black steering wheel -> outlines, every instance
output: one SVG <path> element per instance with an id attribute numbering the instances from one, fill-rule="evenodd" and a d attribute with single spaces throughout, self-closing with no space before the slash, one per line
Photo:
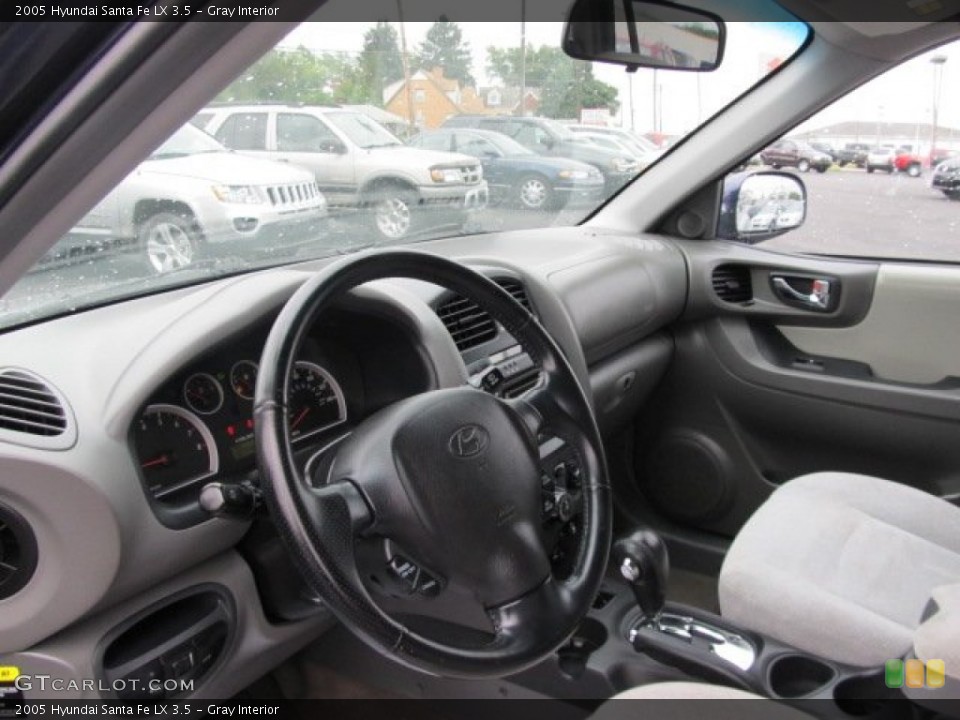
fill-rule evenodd
<path id="1" fill-rule="evenodd" d="M 504 676 L 541 661 L 568 639 L 591 606 L 605 571 L 611 535 L 611 492 L 599 433 L 586 395 L 562 352 L 536 319 L 494 282 L 456 262 L 420 251 L 394 250 L 363 253 L 333 263 L 304 284 L 287 303 L 274 324 L 262 355 L 255 397 L 256 443 L 265 500 L 281 537 L 300 572 L 344 625 L 373 648 L 401 663 L 434 674 L 467 678 Z M 426 392 L 392 404 L 363 421 L 336 450 L 327 485 L 314 489 L 300 475 L 292 451 L 286 409 L 287 383 L 301 340 L 316 318 L 345 292 L 366 282 L 397 276 L 439 284 L 478 303 L 521 343 L 542 371 L 542 382 L 520 400 L 504 401 L 470 386 Z M 387 537 L 442 580 L 471 589 L 491 620 L 494 633 L 491 641 L 462 648 L 414 632 L 379 609 L 361 581 L 354 549 L 359 537 Z M 544 430 L 570 444 L 582 464 L 582 531 L 572 572 L 561 581 L 553 577 L 541 525 L 541 481 L 537 437 Z"/>

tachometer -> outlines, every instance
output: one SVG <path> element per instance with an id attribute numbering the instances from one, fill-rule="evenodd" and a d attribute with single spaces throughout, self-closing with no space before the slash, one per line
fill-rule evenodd
<path id="1" fill-rule="evenodd" d="M 253 400 L 258 370 L 257 364 L 252 361 L 246 360 L 242 360 L 235 363 L 230 370 L 230 384 L 235 394 L 239 397 L 246 400 Z"/>
<path id="2" fill-rule="evenodd" d="M 207 427 L 197 416 L 185 409 L 171 405 L 153 405 L 146 408 L 134 427 L 134 443 L 138 460 L 149 492 L 157 499 L 216 474 L 219 467 L 218 451 L 212 435 Z"/>
<path id="3" fill-rule="evenodd" d="M 224 400 L 224 393 L 219 381 L 211 375 L 204 373 L 198 373 L 189 377 L 184 384 L 183 394 L 185 402 L 190 409 L 198 413 L 207 415 L 215 413 L 222 407 Z"/>
<path id="4" fill-rule="evenodd" d="M 288 385 L 288 417 L 291 439 L 295 441 L 308 437 L 345 421 L 347 417 L 345 400 L 341 388 L 331 374 L 316 364 L 303 361 L 295 363 Z"/>

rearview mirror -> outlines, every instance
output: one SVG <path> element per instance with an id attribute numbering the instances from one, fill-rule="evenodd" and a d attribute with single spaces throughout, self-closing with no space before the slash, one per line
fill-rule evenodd
<path id="1" fill-rule="evenodd" d="M 802 225 L 806 217 L 807 201 L 806 189 L 802 181 L 793 174 L 773 172 L 759 172 L 754 174 L 739 173 L 728 176 L 725 181 L 717 236 L 721 238 L 754 244 L 784 233 Z"/>
<path id="2" fill-rule="evenodd" d="M 626 65 L 629 69 L 646 68 L 692 71 L 712 71 L 722 62 L 726 36 L 725 25 L 719 17 L 707 12 L 670 3 L 645 0 L 576 0 L 563 34 L 563 49 L 570 56 L 579 59 Z"/>

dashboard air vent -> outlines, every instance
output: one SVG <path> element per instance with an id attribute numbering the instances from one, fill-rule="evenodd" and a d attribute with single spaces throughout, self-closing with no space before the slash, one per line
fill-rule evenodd
<path id="1" fill-rule="evenodd" d="M 497 336 L 497 328 L 493 318 L 470 299 L 459 296 L 454 296 L 446 301 L 438 308 L 437 313 L 451 335 L 459 351 L 463 352 L 493 339 Z"/>
<path id="2" fill-rule="evenodd" d="M 729 303 L 740 303 L 747 302 L 753 299 L 751 272 L 749 267 L 737 265 L 723 265 L 718 267 L 713 271 L 712 284 L 715 294 L 722 300 Z"/>
<path id="3" fill-rule="evenodd" d="M 11 597 L 26 585 L 32 577 L 37 565 L 37 546 L 35 536 L 27 523 L 19 514 L 0 504 L 0 600 Z"/>
<path id="4" fill-rule="evenodd" d="M 63 434 L 67 428 L 68 418 L 63 404 L 51 387 L 40 378 L 26 371 L 13 369 L 0 370 L 0 429 L 26 434 L 44 436 L 57 436 Z"/>
<path id="5" fill-rule="evenodd" d="M 497 283 L 512 296 L 519 303 L 529 312 L 532 312 L 532 308 L 524 286 L 519 281 L 510 279 L 497 280 Z"/>
<path id="6" fill-rule="evenodd" d="M 490 315 L 471 300 L 454 294 L 438 307 L 437 313 L 450 333 L 458 349 L 462 352 L 495 339 L 498 332 L 496 323 Z M 530 302 L 524 287 L 519 281 L 508 279 L 495 281 L 515 298 L 528 312 L 532 312 Z"/>

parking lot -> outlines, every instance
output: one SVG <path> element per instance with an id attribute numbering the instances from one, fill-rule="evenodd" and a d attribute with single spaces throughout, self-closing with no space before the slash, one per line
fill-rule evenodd
<path id="1" fill-rule="evenodd" d="M 870 257 L 933 260 L 960 262 L 960 202 L 949 200 L 929 187 L 928 176 L 910 178 L 905 175 L 867 174 L 864 170 L 834 168 L 824 174 L 810 173 L 801 176 L 807 186 L 809 197 L 807 221 L 803 227 L 766 243 L 764 247 L 779 250 Z M 25 301 L 31 304 L 69 295 L 72 287 L 131 282 L 131 293 L 138 289 L 135 281 L 145 273 L 142 261 L 133 254 L 108 253 L 68 267 L 43 269 L 26 276 L 0 303 L 0 311 L 15 308 L 18 303 Z M 474 216 L 466 228 L 466 232 L 494 232 L 507 229 L 577 222 L 584 211 L 568 211 L 556 217 L 508 208 L 489 208 Z M 276 262 L 292 258 L 331 253 L 331 248 L 346 248 L 364 244 L 369 233 L 361 223 L 347 218 L 334 223 L 330 234 L 316 243 L 277 255 Z M 215 261 L 214 270 L 229 272 L 232 259 L 225 257 Z"/>

